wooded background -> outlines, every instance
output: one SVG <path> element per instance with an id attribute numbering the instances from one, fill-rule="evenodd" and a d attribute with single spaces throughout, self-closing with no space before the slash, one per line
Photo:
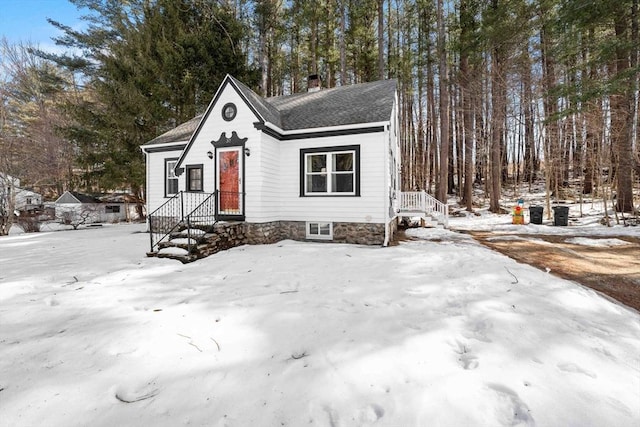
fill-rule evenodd
<path id="1" fill-rule="evenodd" d="M 50 195 L 69 189 L 93 192 L 126 189 L 144 198 L 144 160 L 138 146 L 204 111 L 225 74 L 229 73 L 266 97 L 306 91 L 306 77 L 318 73 L 325 88 L 389 78 L 398 79 L 401 120 L 402 186 L 404 191 L 425 190 L 443 200 L 454 195 L 470 211 L 478 201 L 478 192 L 488 199 L 491 211 L 500 212 L 500 198 L 506 188 L 519 198 L 524 183 L 544 182 L 548 194 L 557 199 L 584 194 L 614 201 L 618 211 L 632 212 L 640 174 L 640 150 L 638 124 L 638 0 L 321 0 L 311 1 L 279 0 L 70 0 L 86 13 L 82 31 L 54 21 L 50 23 L 64 32 L 56 41 L 69 53 L 54 56 L 26 43 L 0 42 L 0 172 L 22 178 L 23 182 Z"/>

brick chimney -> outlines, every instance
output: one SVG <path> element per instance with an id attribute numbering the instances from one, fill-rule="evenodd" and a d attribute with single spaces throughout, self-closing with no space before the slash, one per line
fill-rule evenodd
<path id="1" fill-rule="evenodd" d="M 307 91 L 310 92 L 315 92 L 321 90 L 321 80 L 318 74 L 308 75 L 307 86 Z"/>

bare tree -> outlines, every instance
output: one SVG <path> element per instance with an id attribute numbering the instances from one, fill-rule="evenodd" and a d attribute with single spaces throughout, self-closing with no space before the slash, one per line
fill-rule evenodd
<path id="1" fill-rule="evenodd" d="M 3 38 L 0 42 L 0 75 L 4 76 L 0 84 L 0 98 L 2 105 L 2 130 L 0 134 L 0 171 L 44 190 L 50 189 L 54 193 L 60 193 L 70 180 L 73 161 L 73 147 L 59 131 L 67 122 L 64 113 L 63 105 L 72 85 L 69 78 L 50 62 L 39 57 L 35 53 L 36 47 L 28 44 L 11 44 Z"/>
<path id="2" fill-rule="evenodd" d="M 75 206 L 71 207 L 56 208 L 56 220 L 60 221 L 63 224 L 72 226 L 74 230 L 77 230 L 80 225 L 82 225 L 95 222 L 99 220 L 100 212 L 100 206 L 97 204 L 83 204 L 79 207 Z"/>

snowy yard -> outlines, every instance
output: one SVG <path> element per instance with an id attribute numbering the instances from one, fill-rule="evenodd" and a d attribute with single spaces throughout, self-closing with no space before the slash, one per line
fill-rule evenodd
<path id="1" fill-rule="evenodd" d="M 292 242 L 236 248 L 187 265 L 144 256 L 149 241 L 143 225 L 118 225 L 71 231 L 16 235 L 0 239 L 0 419 L 5 426 L 175 426 L 179 425 L 212 426 L 640 426 L 640 315 L 583 287 L 490 251 L 464 235 L 442 230 L 417 230 L 415 236 L 437 235 L 441 243 L 422 239 L 387 248 Z"/>

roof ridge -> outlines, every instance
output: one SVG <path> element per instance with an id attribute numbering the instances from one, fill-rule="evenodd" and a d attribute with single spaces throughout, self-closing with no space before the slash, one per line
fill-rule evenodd
<path id="1" fill-rule="evenodd" d="M 279 126 L 281 123 L 280 111 L 267 101 L 267 98 L 261 96 L 236 78 L 228 74 L 229 77 L 242 93 L 248 102 L 252 103 L 253 107 L 263 107 L 257 109 L 262 118 Z"/>
<path id="2" fill-rule="evenodd" d="M 236 78 L 227 73 L 226 81 L 230 83 L 262 121 L 268 122 L 283 130 L 299 130 L 371 123 L 389 122 L 396 100 L 397 79 L 387 79 L 333 87 L 316 91 L 299 93 L 274 97 L 262 97 Z M 205 115 L 200 115 L 158 136 L 145 144 L 145 146 L 184 141 L 191 141 Z M 212 102 L 218 97 L 218 93 Z"/>

